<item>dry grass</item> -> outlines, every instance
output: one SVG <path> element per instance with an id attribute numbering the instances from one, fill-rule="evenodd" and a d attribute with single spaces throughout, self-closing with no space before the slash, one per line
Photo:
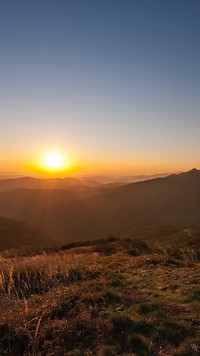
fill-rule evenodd
<path id="1" fill-rule="evenodd" d="M 133 256 L 125 243 L 124 250 L 120 247 L 120 251 L 107 255 L 107 247 L 98 253 L 90 246 L 72 249 L 57 253 L 23 257 L 0 259 L 0 269 L 1 273 L 0 286 L 0 355 L 47 355 L 51 356 L 62 355 L 96 355 L 100 356 L 113 355 L 184 355 L 188 352 L 192 355 L 198 355 L 200 351 L 200 320 L 198 316 L 199 310 L 200 291 L 198 284 L 200 273 L 199 265 L 194 263 L 189 265 L 164 255 L 150 253 L 139 256 Z"/>
<path id="2" fill-rule="evenodd" d="M 66 285 L 73 281 L 78 280 L 81 276 L 76 260 L 61 253 L 49 255 L 38 255 L 30 257 L 22 257 L 6 259 L 0 258 L 0 294 L 9 296 L 13 295 L 17 298 L 25 298 L 33 294 L 43 294 L 52 288 L 57 286 L 61 283 Z"/>

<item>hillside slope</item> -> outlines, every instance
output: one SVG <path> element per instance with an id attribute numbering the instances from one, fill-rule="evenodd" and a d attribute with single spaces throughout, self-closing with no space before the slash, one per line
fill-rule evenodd
<path id="1" fill-rule="evenodd" d="M 200 325 L 199 310 L 200 290 L 198 283 L 200 276 L 199 264 L 190 263 L 186 260 L 177 260 L 165 255 L 156 253 L 150 250 L 146 244 L 132 240 L 117 240 L 112 242 L 108 240 L 102 244 L 98 243 L 79 248 L 74 248 L 55 253 L 0 259 L 0 267 L 2 278 L 0 285 L 0 355 L 39 356 L 58 356 L 62 355 L 75 356 L 120 356 L 124 355 L 151 356 L 171 355 L 176 356 L 198 356 L 200 352 L 200 336 L 199 329 Z"/>
<path id="2" fill-rule="evenodd" d="M 37 227 L 31 224 L 19 221 L 14 220 L 9 218 L 0 217 L 0 250 L 11 249 L 16 249 L 29 247 L 50 246 L 55 242 L 54 237 L 47 231 Z"/>
<path id="3" fill-rule="evenodd" d="M 56 190 L 42 190 L 38 191 L 20 190 L 0 193 L 0 215 L 7 216 L 26 221 L 42 226 L 47 226 L 64 232 L 70 240 L 80 240 L 98 238 L 110 234 L 118 234 L 134 227 L 141 226 L 150 226 L 167 225 L 171 224 L 176 226 L 187 225 L 195 225 L 200 223 L 200 171 L 194 169 L 188 172 L 138 183 L 133 183 L 110 191 L 87 196 L 71 195 L 70 199 L 67 192 Z"/>

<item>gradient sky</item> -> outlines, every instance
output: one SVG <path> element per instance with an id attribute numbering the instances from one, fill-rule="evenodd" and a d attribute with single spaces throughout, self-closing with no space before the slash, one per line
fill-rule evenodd
<path id="1" fill-rule="evenodd" d="M 111 173 L 130 174 L 179 171 L 196 167 L 200 169 L 200 0 L 194 0 L 50 0 L 9 0 L 0 2 L 0 171 L 24 171 L 27 164 L 34 161 L 44 151 L 57 148 L 68 154 L 76 165 L 81 167 L 80 173 Z"/>

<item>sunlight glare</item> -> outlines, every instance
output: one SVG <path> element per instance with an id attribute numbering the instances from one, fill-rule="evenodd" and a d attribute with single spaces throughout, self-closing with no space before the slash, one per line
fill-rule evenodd
<path id="1" fill-rule="evenodd" d="M 60 171 L 66 168 L 67 168 L 67 163 L 63 154 L 57 151 L 53 151 L 45 154 L 43 160 L 43 164 L 44 168 L 50 171 L 55 172 Z"/>

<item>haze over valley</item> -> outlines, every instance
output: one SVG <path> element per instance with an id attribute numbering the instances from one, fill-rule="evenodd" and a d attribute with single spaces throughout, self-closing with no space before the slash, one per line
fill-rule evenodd
<path id="1" fill-rule="evenodd" d="M 40 179 L 24 178 L 5 180 L 0 180 L 0 215 L 36 225 L 41 228 L 53 229 L 55 236 L 55 244 L 60 245 L 56 233 L 68 242 L 102 238 L 110 234 L 120 236 L 127 231 L 139 227 L 145 227 L 165 225 L 184 226 L 195 226 L 200 224 L 200 170 L 194 169 L 183 173 L 170 175 L 164 178 L 156 178 L 141 182 L 131 183 L 122 182 L 118 184 L 94 184 L 94 181 L 87 181 L 83 182 L 77 179 L 70 178 L 62 179 Z"/>

